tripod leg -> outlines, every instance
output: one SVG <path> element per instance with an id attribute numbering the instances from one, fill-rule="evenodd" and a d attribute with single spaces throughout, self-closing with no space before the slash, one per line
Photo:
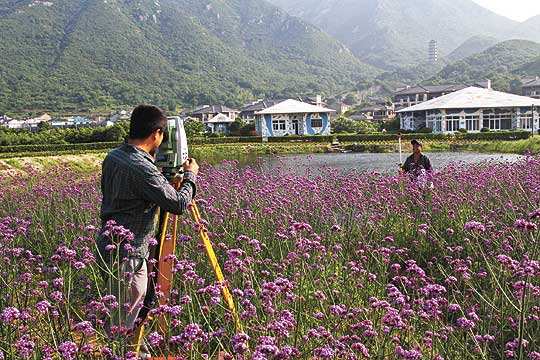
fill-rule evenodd
<path id="1" fill-rule="evenodd" d="M 199 209 L 195 201 L 193 201 L 190 210 L 194 220 L 199 225 L 199 234 L 217 279 L 222 286 L 222 295 L 227 305 L 233 316 L 237 333 L 243 332 L 243 328 L 231 293 L 226 283 L 220 266 L 216 256 L 206 228 L 203 224 Z"/>
<path id="2" fill-rule="evenodd" d="M 174 262 L 174 257 L 177 239 L 178 221 L 178 216 L 174 214 L 172 227 L 172 231 L 170 239 L 165 239 L 162 244 L 158 267 L 159 268 L 157 283 L 160 291 L 159 304 L 162 305 L 166 305 L 169 301 L 172 287 Z M 159 328 L 161 333 L 165 334 L 167 331 L 167 320 L 165 315 L 160 315 L 159 320 Z"/>
<path id="3" fill-rule="evenodd" d="M 145 322 L 149 317 L 148 315 L 150 310 L 155 306 L 156 294 L 156 289 L 157 283 L 156 279 L 159 275 L 159 264 L 154 265 L 151 273 L 149 273 L 148 288 L 144 301 L 144 305 L 139 314 L 136 324 L 133 340 L 136 354 L 139 355 L 144 336 L 145 326 Z M 158 240 L 158 246 L 152 258 L 159 261 L 162 248 L 166 238 L 169 217 L 169 213 L 163 213 L 160 217 Z"/>

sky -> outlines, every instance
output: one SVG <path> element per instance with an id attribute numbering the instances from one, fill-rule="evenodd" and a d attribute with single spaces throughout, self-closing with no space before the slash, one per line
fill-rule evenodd
<path id="1" fill-rule="evenodd" d="M 480 5 L 493 11 L 499 14 L 518 21 L 523 21 L 540 13 L 540 0 L 472 0 Z"/>

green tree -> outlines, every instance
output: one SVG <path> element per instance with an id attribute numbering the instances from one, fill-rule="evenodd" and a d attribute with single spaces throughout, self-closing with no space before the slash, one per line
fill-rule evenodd
<path id="1" fill-rule="evenodd" d="M 43 121 L 38 124 L 38 129 L 40 132 L 47 131 L 52 129 L 52 125 L 48 122 Z"/>
<path id="2" fill-rule="evenodd" d="M 242 130 L 247 124 L 244 120 L 240 118 L 236 118 L 234 122 L 232 123 L 230 127 L 230 131 L 231 135 L 237 136 L 241 136 L 242 134 Z"/>
<path id="3" fill-rule="evenodd" d="M 187 120 L 184 125 L 186 133 L 187 134 L 188 138 L 199 137 L 204 136 L 205 131 L 205 127 L 203 123 L 201 121 L 197 120 Z"/>
<path id="4" fill-rule="evenodd" d="M 331 124 L 333 133 L 366 133 L 373 132 L 377 131 L 377 125 L 371 122 L 363 120 L 353 120 L 344 116 L 341 116 L 333 120 Z"/>

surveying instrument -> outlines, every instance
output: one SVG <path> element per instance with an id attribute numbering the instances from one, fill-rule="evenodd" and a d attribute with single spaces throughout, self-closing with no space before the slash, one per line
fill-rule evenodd
<path id="1" fill-rule="evenodd" d="M 174 256 L 176 247 L 178 228 L 178 215 L 173 215 L 171 220 L 171 214 L 167 212 L 160 212 L 159 229 L 157 238 L 158 244 L 151 258 L 156 260 L 152 270 L 153 276 L 149 276 L 148 288 L 143 307 L 140 311 L 134 336 L 135 344 L 135 353 L 139 356 L 145 333 L 145 324 L 153 317 L 148 313 L 157 305 L 165 305 L 169 302 L 173 281 Z M 187 138 L 184 126 L 183 120 L 178 117 L 169 117 L 164 132 L 164 139 L 156 155 L 156 166 L 161 169 L 163 174 L 178 191 L 180 185 L 184 162 L 190 161 L 189 156 Z M 227 285 L 211 243 L 207 230 L 202 220 L 196 201 L 192 200 L 189 209 L 194 221 L 197 225 L 202 243 L 217 280 L 220 284 L 222 295 L 234 319 L 236 332 L 238 333 L 243 331 L 234 301 Z M 166 314 L 158 315 L 158 331 L 164 335 L 167 331 Z M 168 236 L 170 223 L 172 223 L 169 238 Z"/>

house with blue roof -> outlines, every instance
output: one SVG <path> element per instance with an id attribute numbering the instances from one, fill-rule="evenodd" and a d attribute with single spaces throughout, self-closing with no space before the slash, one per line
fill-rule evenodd
<path id="1" fill-rule="evenodd" d="M 324 107 L 303 102 L 292 99 L 288 99 L 260 111 L 255 112 L 255 127 L 258 135 L 264 137 L 272 137 L 292 135 L 329 135 L 331 131 L 330 124 L 330 115 L 336 111 Z"/>

